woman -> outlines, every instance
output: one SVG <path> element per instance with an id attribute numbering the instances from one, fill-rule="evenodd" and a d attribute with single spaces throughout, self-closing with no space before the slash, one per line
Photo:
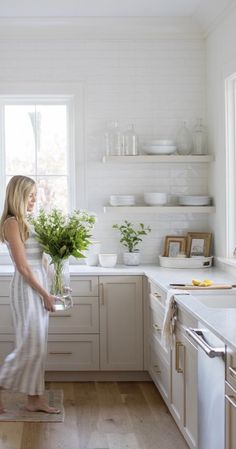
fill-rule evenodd
<path id="1" fill-rule="evenodd" d="M 28 401 L 26 407 L 27 411 L 42 411 L 48 413 L 59 413 L 60 411 L 48 405 L 43 397 L 44 389 L 44 376 L 45 360 L 47 352 L 48 312 L 54 311 L 54 305 L 55 297 L 48 293 L 47 288 L 46 274 L 42 264 L 43 252 L 35 237 L 34 231 L 26 219 L 27 212 L 32 212 L 36 199 L 36 185 L 34 180 L 25 176 L 14 176 L 10 181 L 7 187 L 4 208 L 0 223 L 0 240 L 7 244 L 15 269 L 10 289 L 10 295 L 16 338 L 16 346 L 13 352 L 7 356 L 0 370 L 0 389 L 8 389 L 28 394 Z M 5 412 L 0 397 L 0 413 Z"/>

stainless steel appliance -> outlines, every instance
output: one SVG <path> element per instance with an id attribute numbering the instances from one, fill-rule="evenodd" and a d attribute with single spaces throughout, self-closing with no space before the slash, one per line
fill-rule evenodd
<path id="1" fill-rule="evenodd" d="M 187 335 L 191 337 L 198 346 L 198 423 L 198 449 L 224 449 L 225 445 L 224 428 L 224 393 L 225 371 L 225 347 L 221 340 L 210 331 L 204 328 L 203 324 L 199 321 L 197 329 L 190 328 L 186 330 Z"/>

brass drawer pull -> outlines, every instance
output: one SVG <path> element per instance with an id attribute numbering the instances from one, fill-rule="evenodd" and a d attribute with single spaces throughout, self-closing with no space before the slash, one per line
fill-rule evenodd
<path id="1" fill-rule="evenodd" d="M 162 297 L 159 293 L 156 292 L 152 294 L 157 298 L 162 298 Z"/>
<path id="2" fill-rule="evenodd" d="M 235 379 L 236 379 L 236 368 L 230 367 L 228 368 L 231 376 Z"/>
<path id="3" fill-rule="evenodd" d="M 62 352 L 50 351 L 49 354 L 52 355 L 70 355 L 73 353 L 69 351 Z"/>
<path id="4" fill-rule="evenodd" d="M 56 314 L 52 313 L 51 315 L 50 313 L 50 317 L 56 318 L 61 317 L 70 317 L 73 315 L 69 314 Z"/>
<path id="5" fill-rule="evenodd" d="M 183 373 L 183 369 L 179 367 L 180 361 L 180 353 L 179 355 L 180 348 L 184 348 L 184 346 L 181 342 L 177 341 L 175 347 L 175 368 L 178 373 Z"/>
<path id="6" fill-rule="evenodd" d="M 225 395 L 225 397 L 230 403 L 235 409 L 236 407 L 236 401 L 234 396 L 231 396 Z"/>
<path id="7" fill-rule="evenodd" d="M 160 332 L 163 330 L 157 325 L 159 324 L 153 324 L 153 327 L 156 331 Z"/>
<path id="8" fill-rule="evenodd" d="M 100 292 L 100 301 L 101 305 L 105 305 L 104 298 L 104 284 L 102 283 L 99 284 Z"/>
<path id="9" fill-rule="evenodd" d="M 153 365 L 154 370 L 157 374 L 161 374 L 161 371 L 158 365 L 154 364 L 156 365 Z"/>

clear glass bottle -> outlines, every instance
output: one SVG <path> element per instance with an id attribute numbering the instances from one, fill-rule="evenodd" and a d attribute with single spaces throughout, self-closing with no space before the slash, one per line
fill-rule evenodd
<path id="1" fill-rule="evenodd" d="M 206 129 L 202 122 L 202 118 L 198 118 L 195 126 L 193 130 L 193 153 L 197 155 L 202 155 L 207 154 L 207 142 Z"/>
<path id="2" fill-rule="evenodd" d="M 122 145 L 122 135 L 120 130 L 118 121 L 114 121 L 107 125 L 107 128 L 104 134 L 105 140 L 105 152 L 107 156 L 110 155 L 121 155 L 123 154 Z"/>
<path id="3" fill-rule="evenodd" d="M 184 120 L 183 119 L 182 125 L 177 134 L 176 143 L 177 141 L 177 150 L 178 154 L 182 155 L 186 155 L 191 154 L 192 150 L 192 145 L 193 147 L 192 141 L 192 137 L 190 132 L 188 128 L 187 127 L 187 122 Z"/>
<path id="4" fill-rule="evenodd" d="M 113 151 L 113 134 L 114 122 L 108 122 L 104 134 L 105 151 L 105 155 L 107 156 L 112 155 Z"/>
<path id="5" fill-rule="evenodd" d="M 123 138 L 123 149 L 124 155 L 137 155 L 138 153 L 138 138 L 135 129 L 134 124 L 130 124 L 125 132 L 124 131 Z"/>

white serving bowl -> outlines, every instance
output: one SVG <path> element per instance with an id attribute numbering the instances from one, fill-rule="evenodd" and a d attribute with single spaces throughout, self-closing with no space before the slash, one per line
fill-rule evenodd
<path id="1" fill-rule="evenodd" d="M 177 148 L 176 145 L 144 145 L 143 148 L 146 153 L 150 155 L 154 154 L 160 154 L 164 155 L 167 154 L 171 154 L 175 153 Z"/>
<path id="2" fill-rule="evenodd" d="M 115 266 L 117 261 L 117 254 L 99 254 L 99 262 L 102 267 L 107 268 L 111 268 Z"/>
<path id="3" fill-rule="evenodd" d="M 152 206 L 159 205 L 163 205 L 167 203 L 167 193 L 153 192 L 146 192 L 148 193 L 144 193 L 144 200 L 145 204 Z"/>

